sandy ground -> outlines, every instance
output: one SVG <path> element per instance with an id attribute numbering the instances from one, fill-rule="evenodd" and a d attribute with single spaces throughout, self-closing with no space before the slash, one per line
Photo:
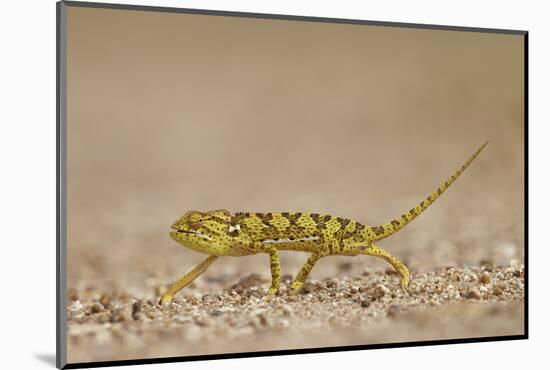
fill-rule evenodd
<path id="1" fill-rule="evenodd" d="M 267 300 L 263 298 L 268 286 L 266 278 L 252 273 L 231 285 L 232 278 L 206 280 L 187 289 L 171 304 L 162 306 L 158 304 L 158 295 L 165 287 L 152 279 L 146 282 L 141 298 L 131 297 L 124 292 L 107 293 L 90 286 L 82 290 L 71 290 L 68 310 L 69 324 L 69 353 L 80 361 L 94 361 L 135 358 L 262 351 L 281 349 L 418 341 L 523 334 L 524 269 L 514 261 L 509 268 L 484 266 L 467 269 L 447 268 L 425 273 L 414 274 L 409 293 L 399 290 L 395 273 L 376 273 L 365 271 L 359 276 L 347 277 L 342 274 L 351 267 L 347 264 L 340 265 L 342 277 L 310 281 L 299 295 L 289 295 L 286 291 L 291 276 L 285 276 L 283 289 L 277 297 Z"/>
<path id="2" fill-rule="evenodd" d="M 518 36 L 294 22 L 70 8 L 68 15 L 68 237 L 68 360 L 72 362 L 309 347 L 516 334 L 523 333 L 524 194 L 523 165 L 523 40 Z M 385 262 L 371 257 L 331 257 L 320 260 L 311 273 L 309 293 L 295 297 L 282 296 L 267 304 L 260 298 L 269 284 L 269 265 L 267 255 L 219 259 L 192 285 L 181 292 L 173 306 L 160 309 L 154 305 L 164 288 L 206 257 L 173 242 L 168 235 L 170 223 L 190 209 L 271 212 L 313 212 L 355 219 L 364 224 L 381 225 L 414 206 L 450 176 L 487 139 L 490 143 L 478 158 L 436 203 L 403 230 L 379 244 L 406 263 L 413 274 L 411 295 L 402 295 Z M 293 277 L 307 258 L 305 253 L 281 252 L 282 273 Z"/>

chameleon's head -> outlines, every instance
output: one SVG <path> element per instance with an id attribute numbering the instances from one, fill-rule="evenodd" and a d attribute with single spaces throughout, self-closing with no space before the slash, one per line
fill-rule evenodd
<path id="1" fill-rule="evenodd" d="M 218 254 L 215 249 L 231 238 L 228 234 L 229 223 L 231 219 L 231 214 L 225 210 L 216 210 L 207 212 L 191 211 L 186 213 L 171 226 L 170 236 L 179 243 L 187 247 L 203 253 L 214 254 Z"/>

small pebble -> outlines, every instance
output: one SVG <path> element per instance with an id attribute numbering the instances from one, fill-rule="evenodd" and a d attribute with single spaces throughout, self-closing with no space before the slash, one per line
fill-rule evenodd
<path id="1" fill-rule="evenodd" d="M 268 322 L 266 317 L 264 313 L 260 313 L 262 314 L 257 315 L 259 322 L 262 326 L 267 326 Z"/>
<path id="2" fill-rule="evenodd" d="M 98 302 L 94 302 L 90 308 L 90 312 L 93 314 L 95 314 L 103 311 L 104 310 L 104 306 L 100 303 Z"/>
<path id="3" fill-rule="evenodd" d="M 109 295 L 103 294 L 100 298 L 99 302 L 105 307 L 110 306 L 111 302 L 111 297 Z"/>
<path id="4" fill-rule="evenodd" d="M 123 303 L 125 304 L 120 304 L 116 306 L 112 314 L 111 319 L 112 322 L 128 321 L 133 320 L 133 312 L 134 314 L 133 308 L 134 304 L 132 303 Z"/>
<path id="5" fill-rule="evenodd" d="M 361 307 L 367 308 L 371 305 L 371 301 L 367 299 L 363 299 L 362 301 L 361 299 L 360 305 L 361 303 Z"/>
<path id="6" fill-rule="evenodd" d="M 483 284 L 488 284 L 490 281 L 490 277 L 488 272 L 484 271 L 479 279 L 479 281 Z"/>
<path id="7" fill-rule="evenodd" d="M 301 291 L 301 293 L 306 295 L 314 291 L 314 285 L 308 282 L 307 282 L 302 286 Z"/>
<path id="8" fill-rule="evenodd" d="M 68 300 L 73 301 L 74 301 L 78 300 L 78 296 L 77 291 L 73 289 L 69 289 L 67 293 L 67 296 Z"/>
<path id="9" fill-rule="evenodd" d="M 286 283 L 288 283 L 292 281 L 293 277 L 293 276 L 289 274 L 285 274 L 281 276 L 281 282 Z"/>
<path id="10" fill-rule="evenodd" d="M 329 279 L 325 282 L 325 286 L 328 288 L 333 288 L 337 286 L 336 280 L 335 282 L 333 279 Z"/>
<path id="11" fill-rule="evenodd" d="M 70 310 L 75 311 L 80 311 L 84 309 L 84 306 L 79 302 L 81 301 L 77 300 L 70 306 Z"/>
<path id="12" fill-rule="evenodd" d="M 374 289 L 373 296 L 378 299 L 390 293 L 390 290 L 385 286 L 381 284 L 377 284 Z"/>
<path id="13" fill-rule="evenodd" d="M 467 292 L 466 297 L 466 298 L 471 299 L 481 299 L 482 297 L 480 291 L 476 288 L 472 288 Z"/>

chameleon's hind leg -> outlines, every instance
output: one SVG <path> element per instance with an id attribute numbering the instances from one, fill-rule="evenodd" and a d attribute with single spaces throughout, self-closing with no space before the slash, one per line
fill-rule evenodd
<path id="1" fill-rule="evenodd" d="M 169 303 L 173 300 L 175 294 L 193 281 L 205 271 L 211 263 L 212 264 L 219 256 L 211 255 L 198 265 L 170 286 L 166 292 L 162 296 L 159 302 L 160 304 Z"/>
<path id="2" fill-rule="evenodd" d="M 324 256 L 323 254 L 317 254 L 312 254 L 304 264 L 294 280 L 291 284 L 291 294 L 296 294 L 301 288 L 314 265 L 320 258 Z"/>
<path id="3" fill-rule="evenodd" d="M 407 267 L 398 259 L 383 249 L 373 245 L 370 245 L 364 249 L 359 253 L 363 254 L 382 258 L 392 265 L 395 270 L 399 273 L 400 277 L 400 284 L 403 290 L 407 290 L 410 282 L 410 273 Z"/>

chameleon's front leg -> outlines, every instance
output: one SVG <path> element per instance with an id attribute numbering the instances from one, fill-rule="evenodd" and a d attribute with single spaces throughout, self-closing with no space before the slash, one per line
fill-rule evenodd
<path id="1" fill-rule="evenodd" d="M 273 296 L 277 294 L 279 290 L 280 286 L 281 279 L 280 260 L 277 250 L 274 248 L 269 252 L 270 258 L 270 264 L 272 279 L 272 283 L 270 288 L 268 291 L 267 296 Z"/>
<path id="2" fill-rule="evenodd" d="M 410 283 L 410 273 L 407 267 L 398 259 L 383 249 L 373 245 L 369 245 L 366 249 L 362 250 L 361 253 L 362 254 L 373 256 L 380 257 L 390 263 L 399 274 L 401 278 L 400 280 L 400 284 L 403 290 L 407 290 Z"/>
<path id="3" fill-rule="evenodd" d="M 262 251 L 269 254 L 270 260 L 270 264 L 272 279 L 272 283 L 270 289 L 269 289 L 266 297 L 271 297 L 277 294 L 279 290 L 280 286 L 281 277 L 280 266 L 280 261 L 278 253 L 276 247 L 263 245 L 261 247 Z"/>
<path id="4" fill-rule="evenodd" d="M 173 299 L 175 294 L 189 284 L 204 272 L 208 267 L 211 263 L 212 264 L 219 256 L 211 255 L 193 269 L 171 285 L 161 298 L 159 302 L 161 304 L 170 303 Z"/>

